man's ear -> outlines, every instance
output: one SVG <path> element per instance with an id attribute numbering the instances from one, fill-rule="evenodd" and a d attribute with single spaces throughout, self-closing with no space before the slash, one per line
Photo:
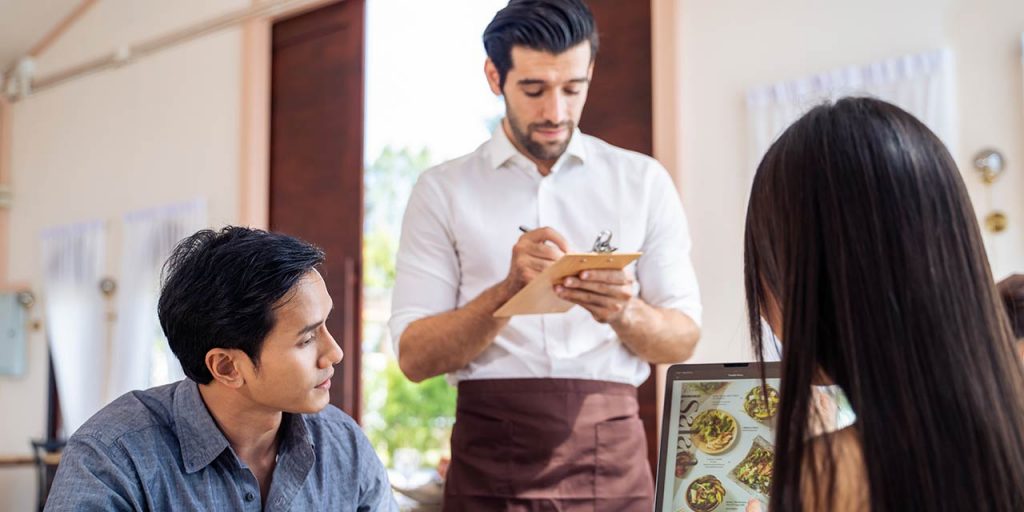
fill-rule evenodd
<path id="1" fill-rule="evenodd" d="M 231 349 L 214 348 L 208 351 L 205 357 L 205 362 L 208 369 L 212 375 L 214 380 L 230 388 L 237 389 L 244 384 L 244 377 L 240 371 L 239 366 L 239 358 L 243 357 L 248 358 L 241 350 Z"/>
<path id="2" fill-rule="evenodd" d="M 501 86 L 501 79 L 499 71 L 491 59 L 487 58 L 485 62 L 484 72 L 493 95 L 500 96 L 503 94 Z"/>

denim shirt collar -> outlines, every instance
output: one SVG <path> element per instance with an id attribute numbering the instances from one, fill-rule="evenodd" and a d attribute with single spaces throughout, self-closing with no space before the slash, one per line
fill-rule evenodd
<path id="1" fill-rule="evenodd" d="M 214 421 L 199 392 L 197 384 L 190 379 L 184 379 L 175 391 L 173 408 L 175 431 L 181 447 L 181 452 L 185 470 L 189 474 L 197 472 L 210 464 L 226 450 L 231 448 L 229 442 Z M 303 475 L 311 469 L 315 458 L 314 446 L 303 415 L 284 413 L 280 427 L 282 431 L 281 440 L 278 450 L 278 465 L 302 472 Z M 247 467 L 235 456 L 237 463 L 242 467 Z"/>
<path id="2" fill-rule="evenodd" d="M 205 468 L 225 450 L 230 447 L 229 442 L 217 426 L 202 399 L 196 383 L 190 379 L 185 379 L 175 390 L 173 410 L 175 431 L 180 444 L 185 471 L 190 474 Z"/>

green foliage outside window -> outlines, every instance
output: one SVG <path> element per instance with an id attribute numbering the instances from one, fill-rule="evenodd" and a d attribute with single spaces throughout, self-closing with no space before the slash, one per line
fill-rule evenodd
<path id="1" fill-rule="evenodd" d="M 368 437 L 385 464 L 391 466 L 396 449 L 411 448 L 422 454 L 425 465 L 435 468 L 440 457 L 449 453 L 448 444 L 455 413 L 456 389 L 445 381 L 443 377 L 436 377 L 418 384 L 412 383 L 401 372 L 395 360 L 390 359 L 382 372 L 376 374 L 373 382 L 368 382 L 367 386 L 379 386 L 386 390 L 386 400 L 377 408 L 374 422 L 365 424 Z"/>
<path id="2" fill-rule="evenodd" d="M 448 444 L 455 413 L 456 390 L 440 376 L 415 385 L 405 377 L 394 358 L 381 349 L 387 344 L 386 325 L 387 307 L 385 298 L 389 296 L 395 280 L 395 256 L 397 252 L 402 216 L 412 188 L 420 173 L 431 165 L 431 155 L 427 149 L 416 150 L 386 147 L 365 170 L 365 205 L 363 285 L 364 289 L 364 362 L 363 366 L 364 390 L 363 426 L 377 453 L 388 467 L 393 467 L 395 451 L 404 448 L 414 449 L 422 455 L 421 464 L 435 468 L 441 456 L 449 454 Z"/>

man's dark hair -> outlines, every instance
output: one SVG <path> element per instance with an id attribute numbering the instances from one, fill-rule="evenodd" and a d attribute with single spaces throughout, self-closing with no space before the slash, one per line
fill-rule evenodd
<path id="1" fill-rule="evenodd" d="M 591 63 L 596 57 L 599 41 L 596 25 L 589 7 L 581 0 L 511 0 L 507 6 L 498 12 L 484 31 L 483 42 L 486 53 L 499 72 L 501 89 L 503 90 L 508 71 L 512 68 L 511 52 L 514 46 L 524 46 L 533 50 L 544 51 L 557 55 L 587 40 L 591 43 Z"/>
<path id="2" fill-rule="evenodd" d="M 187 377 L 200 384 L 208 384 L 213 378 L 205 363 L 205 355 L 213 348 L 240 349 L 257 365 L 264 340 L 275 324 L 275 309 L 284 303 L 283 299 L 300 279 L 325 260 L 320 248 L 289 236 L 250 228 L 229 226 L 218 231 L 202 230 L 182 240 L 165 263 L 163 284 L 158 304 L 159 320 L 172 350 L 179 360 Z"/>

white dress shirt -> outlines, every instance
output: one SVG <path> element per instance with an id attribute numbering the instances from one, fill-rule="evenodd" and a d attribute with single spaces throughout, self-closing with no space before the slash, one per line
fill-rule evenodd
<path id="1" fill-rule="evenodd" d="M 551 227 L 566 237 L 571 252 L 589 252 L 601 230 L 613 231 L 611 243 L 620 252 L 644 252 L 634 266 L 639 297 L 652 306 L 677 309 L 699 324 L 701 309 L 698 286 L 689 255 L 691 245 L 687 223 L 677 192 L 666 170 L 651 157 L 616 147 L 576 130 L 564 154 L 558 159 L 547 177 L 540 174 L 535 164 L 516 150 L 499 124 L 491 139 L 472 153 L 424 171 L 416 183 L 404 215 L 389 326 L 397 355 L 400 337 L 411 322 L 459 308 L 508 276 L 513 246 L 521 235 L 518 226 Z M 563 314 L 516 316 L 499 333 L 493 343 L 467 366 L 449 375 L 449 380 L 515 378 L 568 378 L 602 380 L 640 385 L 649 375 L 649 365 L 624 346 L 610 326 L 595 321 L 589 312 L 578 306 Z"/>

